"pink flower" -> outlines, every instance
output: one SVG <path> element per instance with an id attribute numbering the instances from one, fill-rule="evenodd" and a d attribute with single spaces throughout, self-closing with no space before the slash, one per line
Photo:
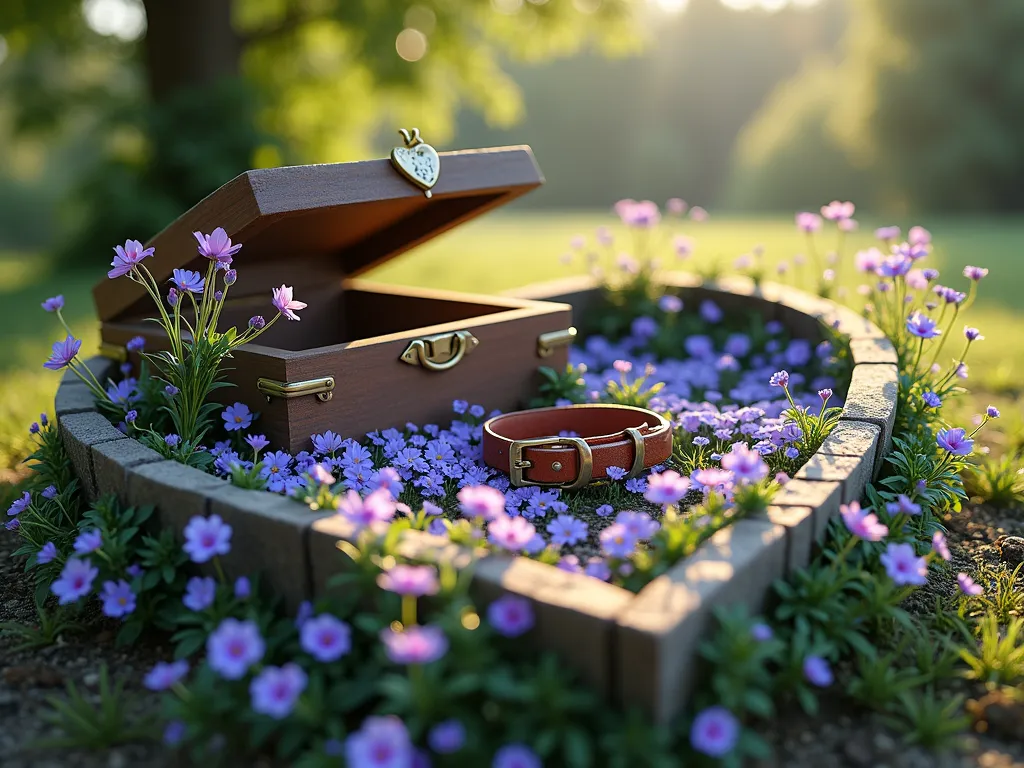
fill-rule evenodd
<path id="1" fill-rule="evenodd" d="M 818 215 L 810 212 L 801 212 L 796 215 L 796 224 L 799 230 L 809 233 L 814 232 L 820 229 L 822 225 L 822 220 Z"/>
<path id="2" fill-rule="evenodd" d="M 385 524 L 391 521 L 396 510 L 395 502 L 389 490 L 385 488 L 379 488 L 363 498 L 355 490 L 349 490 L 345 496 L 339 499 L 337 507 L 340 514 L 360 528 L 367 527 L 374 528 L 381 524 Z"/>
<path id="3" fill-rule="evenodd" d="M 854 501 L 849 504 L 840 506 L 840 511 L 844 522 L 853 535 L 867 541 L 879 541 L 887 535 L 889 531 L 885 525 L 880 523 L 876 515 L 868 510 L 862 510 L 858 502 Z"/>
<path id="4" fill-rule="evenodd" d="M 976 596 L 982 594 L 984 590 L 981 586 L 975 583 L 972 578 L 965 573 L 960 572 L 957 576 L 958 587 L 965 595 L 972 596 Z"/>
<path id="5" fill-rule="evenodd" d="M 274 307 L 289 320 L 297 321 L 301 320 L 294 311 L 305 309 L 307 304 L 293 299 L 293 288 L 283 285 L 279 288 L 273 289 L 273 298 L 272 302 Z"/>
<path id="6" fill-rule="evenodd" d="M 855 205 L 851 202 L 846 202 L 834 201 L 829 204 L 821 207 L 821 214 L 825 219 L 833 221 L 848 219 L 852 217 L 855 211 Z"/>
<path id="7" fill-rule="evenodd" d="M 381 588 L 401 595 L 419 597 L 436 594 L 440 589 L 436 569 L 431 566 L 400 565 L 395 566 L 385 573 L 380 574 L 377 578 L 377 583 Z"/>
<path id="8" fill-rule="evenodd" d="M 522 551 L 536 534 L 536 528 L 523 517 L 512 517 L 502 516 L 490 523 L 488 529 L 488 537 L 492 544 L 514 552 Z"/>
<path id="9" fill-rule="evenodd" d="M 932 548 L 935 553 L 945 561 L 950 561 L 951 557 L 946 538 L 941 531 L 935 531 L 932 540 Z"/>
<path id="10" fill-rule="evenodd" d="M 115 256 L 111 264 L 112 268 L 108 273 L 108 278 L 114 279 L 129 273 L 144 259 L 151 256 L 155 253 L 155 248 L 144 249 L 142 244 L 136 240 L 126 240 L 124 246 L 114 246 Z"/>
<path id="11" fill-rule="evenodd" d="M 912 545 L 889 543 L 886 552 L 881 555 L 880 560 L 885 567 L 890 578 L 898 585 L 912 585 L 919 586 L 927 583 L 927 559 L 922 556 L 917 556 Z"/>
<path id="12" fill-rule="evenodd" d="M 230 265 L 234 255 L 242 248 L 241 244 L 233 244 L 223 228 L 218 227 L 209 235 L 204 235 L 198 231 L 193 233 L 198 243 L 198 252 L 203 256 L 216 262 L 219 267 L 226 267 Z"/>
<path id="13" fill-rule="evenodd" d="M 489 486 L 483 485 L 479 486 L 466 486 L 459 491 L 457 497 L 464 516 L 471 519 L 479 517 L 489 521 L 494 520 L 503 515 L 505 509 L 506 499 L 502 492 Z"/>

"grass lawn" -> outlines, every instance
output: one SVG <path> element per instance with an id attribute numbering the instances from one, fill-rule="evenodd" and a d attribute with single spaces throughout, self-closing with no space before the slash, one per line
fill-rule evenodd
<path id="1" fill-rule="evenodd" d="M 74 330 L 84 336 L 83 355 L 91 354 L 98 341 L 89 287 L 103 275 L 102 262 L 87 272 L 60 273 L 44 256 L 4 253 L 0 258 L 0 326 L 5 330 L 0 358 L 0 479 L 23 458 L 29 445 L 26 427 L 43 410 L 52 410 L 52 399 L 59 376 L 40 367 L 52 342 L 62 336 L 57 321 L 39 308 L 39 301 L 62 292 L 67 302 L 65 315 Z M 586 270 L 579 255 L 571 265 L 561 264 L 559 256 L 568 251 L 569 238 L 580 233 L 591 237 L 596 226 L 614 224 L 611 214 L 566 213 L 562 214 L 512 213 L 492 215 L 464 226 L 366 275 L 384 282 L 482 292 L 494 292 L 532 282 L 574 274 Z M 1007 433 L 1022 434 L 1018 378 L 1024 370 L 1024 220 L 946 219 L 924 222 L 935 235 L 936 254 L 928 263 L 943 272 L 940 281 L 966 290 L 967 281 L 959 275 L 964 263 L 988 267 L 991 274 L 981 283 L 981 297 L 967 318 L 984 332 L 986 340 L 972 349 L 972 387 L 996 395 L 1007 417 Z M 698 224 L 687 222 L 677 230 L 695 239 L 695 254 L 681 268 L 695 269 L 716 259 L 727 271 L 735 258 L 760 244 L 768 265 L 791 260 L 794 253 L 807 253 L 807 241 L 788 218 L 721 218 Z M 873 243 L 871 233 L 875 225 L 890 222 L 871 222 L 847 239 L 845 263 L 838 266 L 840 283 L 852 292 L 860 282 L 852 266 L 851 253 Z M 818 239 L 822 253 L 834 247 L 833 233 Z M 631 249 L 625 230 L 612 226 L 625 251 Z M 666 238 L 663 259 L 667 266 L 674 259 Z M 244 269 L 244 248 L 238 265 Z"/>

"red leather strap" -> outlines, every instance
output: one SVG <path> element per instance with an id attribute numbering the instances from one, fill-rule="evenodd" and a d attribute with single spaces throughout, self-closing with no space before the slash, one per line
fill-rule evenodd
<path id="1" fill-rule="evenodd" d="M 567 487 L 579 481 L 585 469 L 585 449 L 558 436 L 572 432 L 584 441 L 592 458 L 592 480 L 607 478 L 608 467 L 618 467 L 630 473 L 637 459 L 637 441 L 642 443 L 640 469 L 646 469 L 667 461 L 672 454 L 672 431 L 669 422 L 654 412 L 630 406 L 588 404 L 571 406 L 542 408 L 499 415 L 485 423 L 483 429 L 483 456 L 486 464 L 511 475 L 514 485 L 562 485 Z M 514 452 L 514 442 L 548 438 L 552 442 L 542 446 L 521 446 Z M 521 457 L 521 469 L 516 470 L 512 465 L 513 453 Z M 516 483 L 518 474 L 523 482 Z"/>

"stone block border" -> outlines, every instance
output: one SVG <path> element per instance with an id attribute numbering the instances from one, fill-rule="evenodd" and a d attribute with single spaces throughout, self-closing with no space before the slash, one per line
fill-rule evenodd
<path id="1" fill-rule="evenodd" d="M 841 424 L 762 516 L 740 520 L 713 535 L 690 557 L 636 593 L 522 558 L 478 557 L 428 533 L 408 531 L 401 545 L 405 555 L 424 562 L 446 561 L 474 569 L 473 591 L 480 608 L 508 592 L 532 601 L 537 620 L 533 643 L 556 652 L 598 691 L 618 704 L 639 706 L 664 722 L 680 711 L 698 676 L 696 647 L 712 621 L 712 606 L 743 604 L 756 613 L 765 604 L 773 581 L 807 564 L 813 548 L 843 503 L 859 498 L 891 445 L 898 382 L 895 350 L 877 327 L 847 308 L 785 287 L 735 278 L 707 284 L 685 273 L 672 273 L 667 280 L 691 306 L 709 298 L 726 310 L 758 311 L 766 321 L 777 320 L 798 336 L 818 338 L 826 322 L 851 338 L 854 372 Z M 85 492 L 90 498 L 113 492 L 130 505 L 155 505 L 159 524 L 180 531 L 192 515 L 219 514 L 234 527 L 236 547 L 223 565 L 229 577 L 257 571 L 294 611 L 302 600 L 325 594 L 330 577 L 345 570 L 347 558 L 336 546 L 354 533 L 338 515 L 310 511 L 279 495 L 238 489 L 206 473 L 167 460 L 116 430 L 95 410 L 85 386 L 66 376 L 55 397 L 58 429 Z M 578 318 L 599 297 L 597 282 L 585 276 L 531 286 L 511 292 L 520 298 L 549 299 L 573 304 Z M 101 381 L 113 370 L 114 362 L 97 357 L 87 363 Z"/>

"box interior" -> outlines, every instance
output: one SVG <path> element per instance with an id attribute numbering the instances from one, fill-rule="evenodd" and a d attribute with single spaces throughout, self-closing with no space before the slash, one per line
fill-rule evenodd
<path id="1" fill-rule="evenodd" d="M 489 304 L 471 297 L 466 300 L 454 300 L 450 298 L 353 288 L 343 289 L 341 284 L 310 292 L 296 293 L 296 299 L 307 303 L 309 307 L 298 312 L 301 320 L 297 322 L 282 318 L 259 338 L 258 345 L 292 351 L 300 351 L 415 330 L 419 328 L 471 319 L 511 310 L 508 304 Z M 262 315 L 269 321 L 276 313 L 267 296 L 243 297 L 232 301 L 229 295 L 218 325 L 222 330 L 230 327 L 245 328 L 253 315 Z M 142 317 L 127 319 L 128 324 L 134 325 L 142 322 Z"/>

